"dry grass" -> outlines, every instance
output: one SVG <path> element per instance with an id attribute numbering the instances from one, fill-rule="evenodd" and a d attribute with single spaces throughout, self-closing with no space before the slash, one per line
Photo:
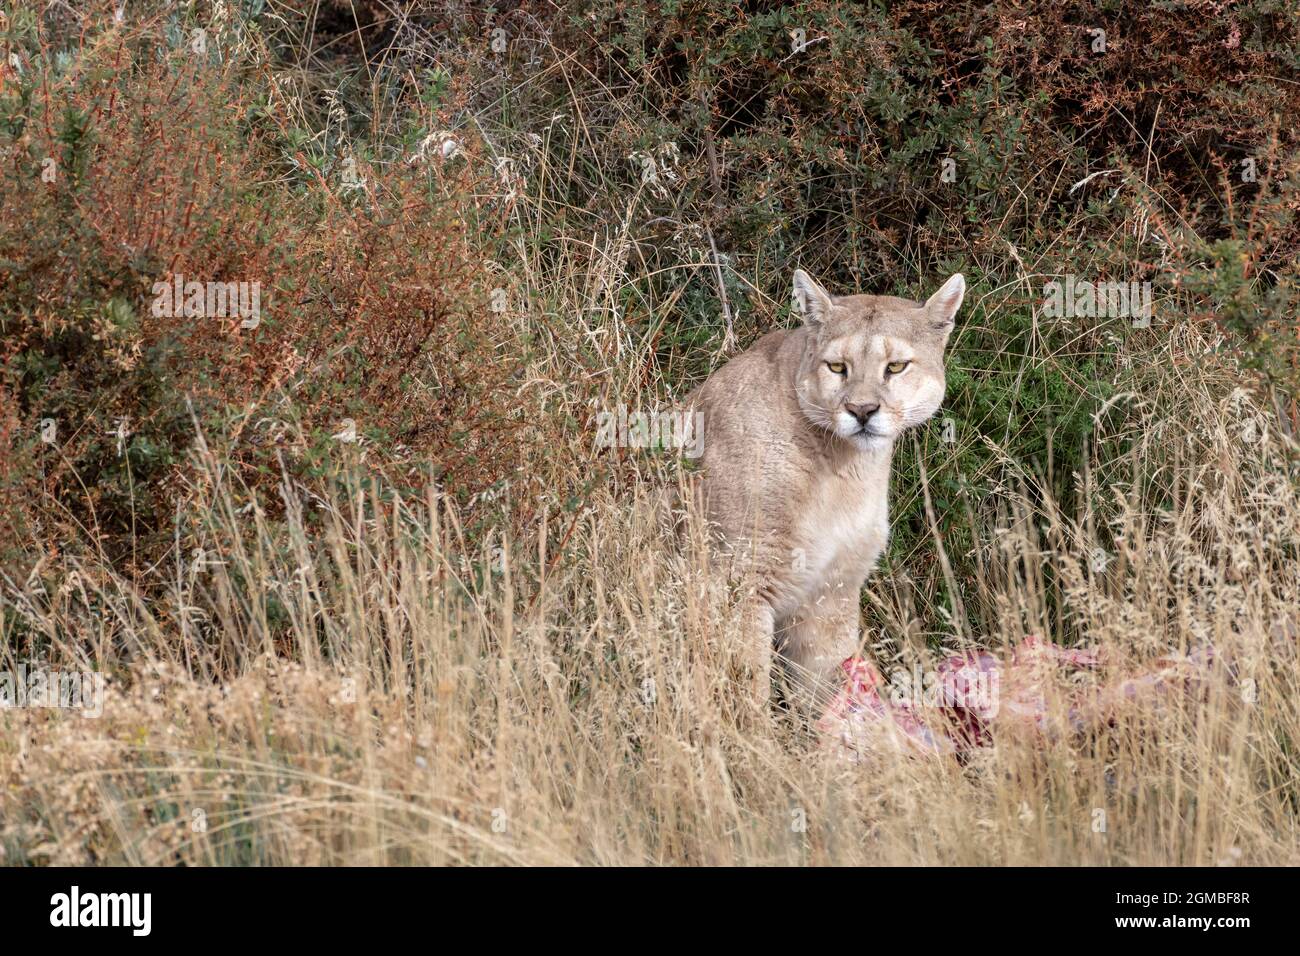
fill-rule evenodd
<path id="1" fill-rule="evenodd" d="M 998 608 L 1002 630 L 976 637 L 993 647 L 1027 632 L 1058 634 L 1057 620 L 1111 653 L 1111 668 L 1128 673 L 1159 653 L 1211 643 L 1231 660 L 1234 677 L 1217 670 L 1205 696 L 1159 698 L 1087 736 L 1039 741 L 1003 739 L 963 767 L 950 759 L 883 755 L 867 766 L 834 760 L 778 708 L 760 716 L 740 710 L 731 688 L 733 602 L 700 547 L 665 544 L 648 492 L 632 504 L 599 500 L 582 517 L 557 563 L 558 530 L 544 521 L 533 540 L 489 554 L 466 554 L 455 514 L 431 496 L 422 506 L 387 504 L 361 487 L 329 503 L 286 489 L 287 528 L 239 512 L 218 461 L 208 458 L 206 525 L 223 562 L 176 569 L 166 601 L 149 601 L 104 565 L 49 566 L 8 590 L 20 621 L 48 639 L 50 667 L 95 667 L 115 674 L 101 720 L 32 709 L 4 713 L 0 754 L 2 838 L 9 862 L 385 864 L 544 863 L 1295 864 L 1298 689 L 1294 614 L 1300 603 L 1300 500 L 1265 421 L 1241 392 L 1219 401 L 1183 383 L 1186 414 L 1177 420 L 1139 416 L 1134 462 L 1162 462 L 1095 491 L 1123 547 L 1103 575 L 1089 570 L 1096 513 L 1064 514 L 1024 483 L 985 528 L 981 575 L 965 599 Z M 904 584 L 879 580 L 871 592 L 906 621 Z M 902 655 L 926 655 L 905 630 L 872 636 Z M 317 510 L 324 522 L 314 531 L 303 510 Z"/>

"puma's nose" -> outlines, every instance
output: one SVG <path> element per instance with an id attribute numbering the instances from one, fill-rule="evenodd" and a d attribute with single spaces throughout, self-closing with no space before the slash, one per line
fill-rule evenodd
<path id="1" fill-rule="evenodd" d="M 861 404 L 845 403 L 845 409 L 858 420 L 860 424 L 865 425 L 872 414 L 876 412 L 879 408 L 879 404 Z"/>

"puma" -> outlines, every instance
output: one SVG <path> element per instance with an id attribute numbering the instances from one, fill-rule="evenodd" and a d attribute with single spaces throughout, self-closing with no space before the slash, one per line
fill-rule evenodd
<path id="1" fill-rule="evenodd" d="M 895 442 L 906 429 L 925 423 L 939 408 L 945 393 L 944 352 L 966 289 L 962 274 L 953 275 L 923 304 L 895 297 L 863 295 L 832 296 L 801 269 L 793 275 L 794 297 L 804 323 L 797 329 L 772 332 L 712 374 L 686 403 L 700 418 L 703 437 L 702 470 L 695 485 L 701 506 L 723 551 L 742 564 L 757 585 L 746 609 L 755 697 L 768 700 L 774 654 L 779 654 L 797 702 L 809 709 L 834 691 L 840 663 L 858 650 L 860 591 L 886 545 L 889 532 L 888 488 Z"/>

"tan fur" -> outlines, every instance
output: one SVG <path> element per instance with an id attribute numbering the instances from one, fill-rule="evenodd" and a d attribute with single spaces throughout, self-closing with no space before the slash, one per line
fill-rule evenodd
<path id="1" fill-rule="evenodd" d="M 807 707 L 838 683 L 838 663 L 858 650 L 860 588 L 888 542 L 888 475 L 896 438 L 906 429 L 927 421 L 939 407 L 946 389 L 942 355 L 966 286 L 956 274 L 923 305 L 899 298 L 861 295 L 832 297 L 802 271 L 795 271 L 795 298 L 806 321 L 798 330 L 773 332 L 715 372 L 687 402 L 703 415 L 703 469 L 699 489 L 705 511 L 725 551 L 757 582 L 748 634 L 758 696 L 767 699 L 773 648 L 781 652 L 800 702 Z M 904 371 L 887 373 L 887 364 L 908 361 Z M 844 363 L 842 375 L 827 363 Z"/>

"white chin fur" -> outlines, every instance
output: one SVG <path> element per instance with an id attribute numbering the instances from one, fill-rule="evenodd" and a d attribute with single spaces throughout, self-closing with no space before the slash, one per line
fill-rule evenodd
<path id="1" fill-rule="evenodd" d="M 838 436 L 845 439 L 850 439 L 859 431 L 860 425 L 856 418 L 844 411 L 836 412 L 835 419 L 835 431 Z"/>
<path id="2" fill-rule="evenodd" d="M 864 451 L 871 451 L 880 450 L 888 447 L 891 440 L 889 437 L 880 435 L 867 435 L 859 432 L 849 439 L 854 446 Z"/>
<path id="3" fill-rule="evenodd" d="M 852 416 L 845 412 L 838 412 L 835 417 L 834 432 L 841 438 L 860 450 L 877 450 L 887 447 L 892 439 L 888 436 L 878 435 L 869 435 L 862 433 L 858 421 Z"/>

